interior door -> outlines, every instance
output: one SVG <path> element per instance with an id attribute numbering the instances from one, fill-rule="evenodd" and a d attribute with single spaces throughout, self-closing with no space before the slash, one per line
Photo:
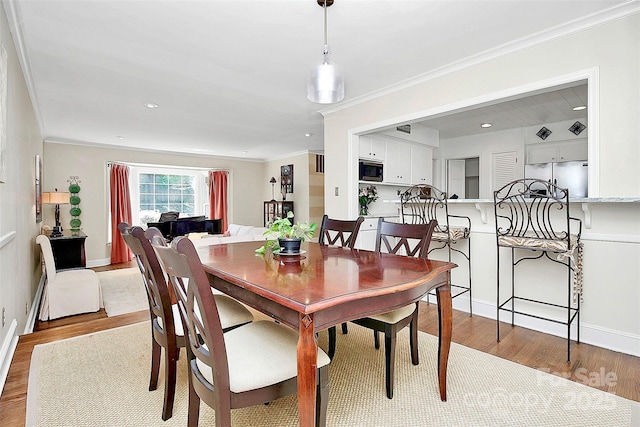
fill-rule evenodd
<path id="1" fill-rule="evenodd" d="M 447 197 L 450 197 L 455 194 L 462 199 L 466 198 L 465 193 L 465 159 L 451 159 L 447 161 Z"/>

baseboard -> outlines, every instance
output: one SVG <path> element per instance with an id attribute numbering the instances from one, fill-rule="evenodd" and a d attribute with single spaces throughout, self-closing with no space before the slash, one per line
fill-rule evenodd
<path id="1" fill-rule="evenodd" d="M 42 273 L 40 278 L 38 287 L 31 305 L 31 309 L 28 316 L 24 331 L 24 334 L 32 333 L 35 326 L 35 323 L 39 314 L 40 303 L 42 298 L 46 277 L 44 273 Z"/>
<path id="2" fill-rule="evenodd" d="M 633 334 L 601 327 L 596 325 L 589 324 L 581 321 L 580 341 L 589 344 L 611 350 L 635 356 L 640 358 L 640 335 Z M 566 326 L 543 320 L 521 315 L 515 315 L 515 325 L 534 330 L 559 337 L 566 338 Z M 496 318 L 496 305 L 482 300 L 473 299 L 473 316 L 477 315 L 495 320 Z M 453 308 L 460 311 L 469 312 L 469 299 L 465 294 L 453 299 Z M 577 332 L 577 325 L 574 321 L 571 330 L 572 341 L 575 339 Z M 500 316 L 505 322 L 506 318 L 504 313 Z M 435 304 L 435 298 L 431 298 L 430 302 Z"/>
<path id="3" fill-rule="evenodd" d="M 111 261 L 110 262 L 110 258 L 105 258 L 107 259 L 90 260 L 86 262 L 86 267 L 89 268 L 105 266 L 110 265 Z"/>
<path id="4" fill-rule="evenodd" d="M 18 324 L 16 319 L 13 319 L 9 327 L 0 351 L 0 394 L 2 393 L 7 377 L 13 356 L 18 343 L 17 326 Z"/>

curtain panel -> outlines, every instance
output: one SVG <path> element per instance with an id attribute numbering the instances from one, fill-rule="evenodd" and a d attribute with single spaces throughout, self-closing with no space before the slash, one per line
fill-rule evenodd
<path id="1" fill-rule="evenodd" d="M 124 165 L 115 164 L 111 164 L 110 177 L 110 200 L 111 222 L 111 240 L 112 244 L 111 251 L 111 264 L 126 262 L 132 260 L 132 255 L 118 229 L 118 224 L 125 222 L 131 225 L 132 221 L 131 201 L 129 189 L 129 167 Z"/>
<path id="2" fill-rule="evenodd" d="M 227 208 L 228 203 L 227 199 L 228 187 L 228 171 L 209 171 L 209 188 L 210 210 L 210 219 L 222 219 L 222 229 L 225 233 L 228 228 Z"/>

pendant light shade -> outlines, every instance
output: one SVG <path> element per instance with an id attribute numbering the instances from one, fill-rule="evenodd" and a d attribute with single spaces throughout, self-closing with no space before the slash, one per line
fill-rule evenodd
<path id="1" fill-rule="evenodd" d="M 333 0 L 329 1 L 325 0 L 317 0 L 318 4 L 324 8 L 324 45 L 322 58 L 319 64 L 312 70 L 307 83 L 307 98 L 313 102 L 323 104 L 328 104 L 342 101 L 344 97 L 344 80 L 340 68 L 335 65 L 331 59 L 327 38 L 327 7 L 333 5 Z"/>

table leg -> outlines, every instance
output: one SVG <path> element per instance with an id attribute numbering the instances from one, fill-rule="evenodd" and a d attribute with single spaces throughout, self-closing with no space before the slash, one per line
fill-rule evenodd
<path id="1" fill-rule="evenodd" d="M 436 288 L 438 305 L 439 327 L 438 367 L 438 375 L 441 400 L 446 402 L 446 386 L 447 366 L 452 334 L 452 308 L 451 289 L 449 284 Z"/>
<path id="2" fill-rule="evenodd" d="M 314 332 L 313 315 L 308 315 L 300 314 L 299 338 L 297 348 L 297 359 L 299 415 L 300 426 L 307 427 L 315 427 L 316 388 L 317 360 L 317 340 Z"/>

